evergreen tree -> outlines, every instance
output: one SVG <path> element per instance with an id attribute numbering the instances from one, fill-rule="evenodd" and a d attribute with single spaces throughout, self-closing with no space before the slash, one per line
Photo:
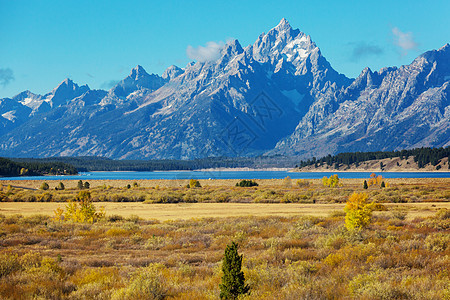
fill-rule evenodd
<path id="1" fill-rule="evenodd" d="M 79 180 L 77 184 L 78 189 L 83 189 L 84 187 L 82 180 Z"/>
<path id="2" fill-rule="evenodd" d="M 387 187 L 386 186 L 384 181 L 382 182 L 380 187 L 383 188 Z"/>
<path id="3" fill-rule="evenodd" d="M 366 189 L 368 189 L 368 185 L 366 180 L 364 180 L 363 188 Z"/>
<path id="4" fill-rule="evenodd" d="M 243 271 L 241 269 L 243 256 L 238 254 L 238 244 L 232 241 L 231 245 L 227 245 L 224 256 L 222 266 L 223 275 L 222 278 L 222 282 L 220 285 L 220 299 L 237 299 L 238 295 L 245 294 L 249 291 L 249 286 L 245 284 L 245 280 Z"/>
<path id="5" fill-rule="evenodd" d="M 88 183 L 87 180 L 84 184 L 84 188 L 87 189 L 91 188 L 90 187 L 89 181 Z"/>

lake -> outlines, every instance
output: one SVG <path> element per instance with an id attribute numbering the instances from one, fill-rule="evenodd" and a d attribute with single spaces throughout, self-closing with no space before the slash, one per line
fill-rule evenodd
<path id="1" fill-rule="evenodd" d="M 328 177 L 333 174 L 338 174 L 339 178 L 350 179 L 356 179 L 369 178 L 372 172 L 299 172 L 277 171 L 267 171 L 262 171 L 167 171 L 145 172 L 87 172 L 69 176 L 44 176 L 22 177 L 6 177 L 0 178 L 0 180 L 93 180 L 135 180 L 168 179 L 172 180 L 185 179 L 282 179 L 288 176 L 294 179 L 319 179 L 325 176 Z M 381 175 L 385 178 L 450 178 L 450 172 L 378 172 L 377 175 Z"/>

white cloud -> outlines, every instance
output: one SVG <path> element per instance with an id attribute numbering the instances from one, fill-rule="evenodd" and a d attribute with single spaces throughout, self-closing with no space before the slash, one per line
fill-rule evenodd
<path id="1" fill-rule="evenodd" d="M 215 42 L 211 41 L 206 43 L 206 46 L 199 46 L 195 48 L 189 45 L 186 50 L 187 56 L 191 59 L 200 62 L 213 61 L 217 60 L 220 56 L 220 52 L 224 46 L 225 44 L 222 42 Z"/>
<path id="2" fill-rule="evenodd" d="M 9 68 L 0 68 L 0 85 L 5 86 L 9 84 L 10 82 L 14 80 L 14 78 L 13 71 Z"/>
<path id="3" fill-rule="evenodd" d="M 418 44 L 414 39 L 413 34 L 410 32 L 403 32 L 396 27 L 392 28 L 392 32 L 394 36 L 394 44 L 401 48 L 402 50 L 402 55 L 406 55 L 409 50 L 416 49 L 418 45 Z"/>

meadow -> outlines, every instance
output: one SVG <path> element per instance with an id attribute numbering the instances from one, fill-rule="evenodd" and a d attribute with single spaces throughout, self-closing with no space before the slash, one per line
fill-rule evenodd
<path id="1" fill-rule="evenodd" d="M 363 190 L 362 180 L 346 180 L 340 188 L 323 187 L 321 181 L 297 182 L 286 180 L 258 180 L 259 186 L 248 188 L 234 187 L 235 181 L 200 181 L 202 188 L 185 188 L 186 182 L 136 182 L 92 182 L 89 191 L 96 207 L 105 206 L 106 217 L 93 223 L 69 222 L 53 218 L 53 209 L 66 206 L 64 202 L 77 196 L 76 182 L 64 183 L 67 189 L 55 191 L 53 181 L 49 190 L 25 190 L 4 184 L 0 206 L 0 299 L 218 299 L 221 276 L 221 262 L 225 247 L 233 241 L 239 243 L 239 252 L 244 256 L 243 271 L 251 292 L 240 299 L 449 299 L 450 231 L 450 179 L 389 180 L 389 187 L 372 186 Z M 365 192 L 379 204 L 368 227 L 357 231 L 348 230 L 345 226 L 344 203 L 352 192 Z M 37 188 L 32 181 L 25 187 Z"/>

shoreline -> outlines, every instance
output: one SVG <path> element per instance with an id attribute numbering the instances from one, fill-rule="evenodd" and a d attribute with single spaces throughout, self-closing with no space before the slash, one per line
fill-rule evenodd
<path id="1" fill-rule="evenodd" d="M 270 168 L 256 168 L 242 167 L 239 167 L 235 168 L 216 168 L 196 169 L 192 171 L 199 172 L 230 172 L 234 171 L 238 172 L 247 171 L 285 171 L 289 172 L 293 169 L 291 168 L 278 168 L 274 167 Z M 180 171 L 175 171 L 178 172 Z"/>
<path id="2" fill-rule="evenodd" d="M 412 169 L 400 170 L 387 170 L 365 169 L 357 169 L 347 170 L 325 169 L 303 170 L 301 170 L 292 169 L 288 172 L 301 173 L 334 173 L 332 172 L 340 173 L 450 173 L 450 170 L 426 170 L 420 169 L 416 170 Z"/>

